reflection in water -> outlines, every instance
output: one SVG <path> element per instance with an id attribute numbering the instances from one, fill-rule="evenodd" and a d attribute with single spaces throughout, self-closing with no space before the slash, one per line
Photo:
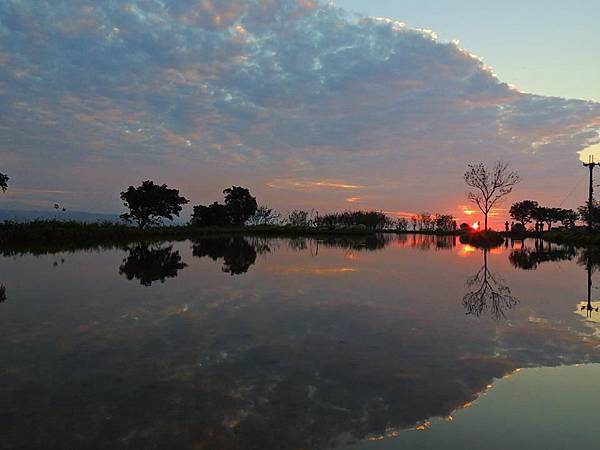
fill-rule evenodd
<path id="1" fill-rule="evenodd" d="M 575 247 L 557 245 L 537 238 L 534 243 L 534 249 L 523 245 L 520 249 L 514 250 L 509 254 L 509 260 L 513 266 L 525 270 L 533 270 L 537 269 L 538 265 L 550 261 L 570 261 L 577 255 L 577 251 Z"/>
<path id="2" fill-rule="evenodd" d="M 0 284 L 0 303 L 3 302 L 5 302 L 7 300 L 6 291 L 6 287 L 2 284 Z"/>
<path id="3" fill-rule="evenodd" d="M 578 260 L 578 264 L 585 266 L 587 274 L 587 302 L 580 306 L 580 311 L 586 311 L 586 317 L 590 319 L 592 318 L 593 312 L 598 312 L 600 308 L 594 306 L 591 299 L 592 297 L 592 287 L 593 289 L 592 274 L 600 269 L 600 251 L 595 247 L 589 247 L 581 250 Z"/>
<path id="4" fill-rule="evenodd" d="M 127 248 L 129 255 L 123 260 L 123 264 L 119 268 L 119 274 L 125 275 L 128 280 L 138 279 L 143 286 L 151 286 L 153 282 L 159 281 L 163 284 L 166 278 L 174 278 L 178 276 L 178 271 L 184 269 L 187 265 L 183 263 L 179 251 L 173 251 L 173 246 L 159 247 L 147 244 L 140 243 Z"/>
<path id="5" fill-rule="evenodd" d="M 586 317 L 591 318 L 593 312 L 598 312 L 600 307 L 594 307 L 591 300 L 592 282 L 592 267 L 589 261 L 586 268 L 587 272 L 587 303 L 581 306 L 581 311 L 586 310 Z"/>
<path id="6" fill-rule="evenodd" d="M 264 239 L 235 236 L 176 243 L 172 247 L 132 246 L 120 272 L 145 284 L 174 275 L 190 261 L 189 275 L 170 281 L 168 289 L 161 289 L 161 302 L 147 302 L 147 290 L 122 281 L 114 268 L 122 259 L 120 248 L 102 253 L 74 252 L 68 271 L 49 267 L 49 257 L 0 258 L 3 280 L 9 286 L 24 286 L 34 272 L 38 283 L 11 292 L 11 300 L 0 316 L 0 391 L 2 448 L 132 448 L 277 449 L 281 450 L 346 448 L 344 440 L 388 435 L 435 417 L 447 417 L 457 408 L 471 403 L 492 381 L 521 367 L 600 361 L 600 348 L 576 315 L 564 316 L 564 292 L 557 293 L 540 272 L 526 272 L 527 288 L 544 293 L 543 304 L 530 297 L 526 303 L 532 314 L 511 315 L 511 322 L 473 321 L 455 300 L 463 291 L 463 277 L 479 268 L 479 257 L 460 258 L 460 252 L 434 252 L 454 245 L 452 237 L 436 244 L 436 237 L 415 238 L 387 236 L 373 244 L 364 239 Z M 510 267 L 506 256 L 484 251 L 483 266 L 473 278 L 465 305 L 469 314 L 477 315 L 487 311 L 500 318 L 507 304 L 512 305 L 510 292 L 488 268 L 488 261 L 500 270 Z M 192 263 L 193 256 L 213 258 L 229 274 L 245 273 L 252 265 L 252 277 L 216 277 L 208 264 Z M 574 263 L 564 265 L 566 286 L 583 269 Z M 348 251 L 379 250 L 346 262 Z M 329 274 L 350 271 L 342 280 Z M 432 273 L 448 273 L 432 282 Z M 404 251 L 413 244 L 415 249 L 432 251 Z M 256 256 L 270 251 L 269 259 Z"/>
<path id="7" fill-rule="evenodd" d="M 438 250 L 447 250 L 455 248 L 458 240 L 457 236 L 441 236 L 422 234 L 418 234 L 401 234 L 397 236 L 397 245 L 402 248 L 407 247 L 415 248 L 419 250 L 426 251 L 433 249 Z"/>
<path id="8" fill-rule="evenodd" d="M 270 253 L 270 247 L 264 239 L 257 238 L 251 239 L 239 236 L 231 237 L 219 237 L 202 239 L 195 242 L 192 249 L 193 256 L 202 258 L 207 256 L 214 260 L 223 259 L 222 271 L 234 275 L 239 275 L 247 272 L 250 267 L 256 262 L 257 254 Z"/>
<path id="9" fill-rule="evenodd" d="M 475 275 L 468 279 L 466 284 L 471 291 L 464 295 L 462 302 L 466 310 L 466 315 L 474 315 L 479 317 L 488 311 L 495 319 L 502 319 L 506 317 L 504 311 L 512 308 L 519 302 L 511 293 L 510 289 L 498 274 L 493 274 L 488 268 L 488 249 L 483 249 L 483 256 L 484 264 Z"/>

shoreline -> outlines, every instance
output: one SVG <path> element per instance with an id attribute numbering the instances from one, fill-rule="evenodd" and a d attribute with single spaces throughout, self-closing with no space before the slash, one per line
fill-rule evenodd
<path id="1" fill-rule="evenodd" d="M 160 226 L 143 229 L 124 224 L 114 223 L 88 223 L 72 221 L 33 221 L 24 223 L 8 222 L 0 223 L 0 247 L 27 246 L 48 246 L 73 247 L 123 244 L 135 241 L 179 240 L 228 235 L 258 235 L 269 237 L 353 236 L 357 237 L 378 234 L 393 234 L 447 236 L 464 237 L 467 244 L 473 234 L 463 231 L 370 229 L 362 228 L 331 229 L 327 228 L 301 227 L 302 228 L 279 225 L 255 225 L 235 228 L 213 227 L 200 228 L 188 225 L 176 225 Z M 570 231 L 553 231 L 520 233 L 504 232 L 491 232 L 495 236 L 502 239 L 521 240 L 530 238 L 541 239 L 559 244 L 583 246 L 591 246 L 600 245 L 600 233 L 591 233 L 578 229 Z"/>

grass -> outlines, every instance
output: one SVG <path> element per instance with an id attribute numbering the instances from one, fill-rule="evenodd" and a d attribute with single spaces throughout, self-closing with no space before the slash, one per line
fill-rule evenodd
<path id="1" fill-rule="evenodd" d="M 37 220 L 26 223 L 6 221 L 0 224 L 0 251 L 5 254 L 9 251 L 35 247 L 43 251 L 78 249 L 95 249 L 121 245 L 135 241 L 179 240 L 200 238 L 206 236 L 238 234 L 287 237 L 310 236 L 352 236 L 371 235 L 377 233 L 391 233 L 453 235 L 461 235 L 461 242 L 480 247 L 493 247 L 501 244 L 505 236 L 520 239 L 528 237 L 536 237 L 559 243 L 584 246 L 589 245 L 600 245 L 600 233 L 589 233 L 583 228 L 572 230 L 558 230 L 541 233 L 527 232 L 523 234 L 501 233 L 490 230 L 481 232 L 425 231 L 371 230 L 363 227 L 355 227 L 339 229 L 304 227 L 296 227 L 277 225 L 258 225 L 234 228 L 212 227 L 201 228 L 186 225 L 154 227 L 143 229 L 119 223 L 108 222 L 96 223 L 86 223 L 74 221 L 46 220 Z"/>
<path id="2" fill-rule="evenodd" d="M 469 231 L 460 236 L 460 242 L 464 244 L 468 244 L 480 248 L 492 248 L 500 246 L 504 243 L 504 237 L 502 234 L 492 230 L 488 230 L 484 231 Z"/>

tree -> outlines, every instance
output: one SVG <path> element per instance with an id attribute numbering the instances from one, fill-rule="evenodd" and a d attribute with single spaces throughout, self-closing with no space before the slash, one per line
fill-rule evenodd
<path id="1" fill-rule="evenodd" d="M 0 173 L 0 190 L 1 188 L 4 193 L 8 188 L 8 183 L 9 177 L 6 175 L 2 173 Z"/>
<path id="2" fill-rule="evenodd" d="M 562 209 L 563 212 L 561 220 L 562 226 L 568 229 L 572 229 L 575 228 L 576 222 L 577 221 L 579 217 L 578 213 L 571 209 Z"/>
<path id="3" fill-rule="evenodd" d="M 418 216 L 414 215 L 410 218 L 413 232 L 414 231 L 416 231 L 417 225 L 419 220 Z"/>
<path id="4" fill-rule="evenodd" d="M 524 227 L 532 221 L 534 212 L 539 206 L 538 202 L 531 200 L 525 200 L 523 201 L 514 203 L 511 207 L 509 212 L 510 216 L 513 220 L 521 223 Z"/>
<path id="5" fill-rule="evenodd" d="M 408 227 L 408 220 L 405 218 L 398 218 L 396 222 L 395 221 L 396 229 L 397 231 L 401 231 L 402 232 L 407 231 Z"/>
<path id="6" fill-rule="evenodd" d="M 225 194 L 225 203 L 230 219 L 232 226 L 241 226 L 255 214 L 258 205 L 255 197 L 251 196 L 249 190 L 245 188 L 236 186 L 231 186 L 233 187 L 224 190 L 222 194 Z"/>
<path id="7" fill-rule="evenodd" d="M 309 213 L 303 210 L 294 210 L 288 214 L 287 220 L 290 226 L 301 228 L 305 228 L 310 226 Z"/>
<path id="8" fill-rule="evenodd" d="M 454 224 L 455 224 L 453 215 L 435 214 L 435 226 L 437 230 L 442 231 L 449 231 L 453 230 Z"/>
<path id="9" fill-rule="evenodd" d="M 484 230 L 488 230 L 488 216 L 491 210 L 505 197 L 511 193 L 515 185 L 519 183 L 520 178 L 516 171 L 509 171 L 509 164 L 499 161 L 490 169 L 483 164 L 485 163 L 469 164 L 467 170 L 464 175 L 465 184 L 473 190 L 467 191 L 467 198 L 476 205 L 481 210 L 484 215 Z"/>
<path id="10" fill-rule="evenodd" d="M 598 201 L 594 201 L 590 208 L 588 203 L 578 208 L 579 215 L 582 220 L 590 224 L 591 224 L 592 230 L 596 231 L 600 230 L 600 205 Z"/>
<path id="11" fill-rule="evenodd" d="M 191 217 L 191 223 L 193 226 L 208 227 L 224 227 L 231 226 L 231 221 L 226 206 L 217 202 L 215 202 L 209 206 L 199 205 L 193 207 L 193 213 Z"/>
<path id="12" fill-rule="evenodd" d="M 120 193 L 120 198 L 124 201 L 124 205 L 131 211 L 121 215 L 121 218 L 129 222 L 136 222 L 140 228 L 161 223 L 162 219 L 172 220 L 174 216 L 178 216 L 184 204 L 188 203 L 188 200 L 179 195 L 179 190 L 168 188 L 166 184 L 156 185 L 153 181 L 148 180 L 143 182 L 141 186 L 135 187 L 131 186 L 125 191 Z"/>
<path id="13" fill-rule="evenodd" d="M 249 220 L 252 225 L 272 225 L 279 222 L 281 218 L 281 214 L 276 211 L 275 210 L 264 205 L 262 205 L 257 208 L 257 210 Z"/>
<path id="14" fill-rule="evenodd" d="M 423 212 L 419 214 L 419 219 L 421 226 L 421 230 L 430 230 L 431 227 L 433 223 L 433 219 L 430 213 L 426 212 Z"/>
<path id="15" fill-rule="evenodd" d="M 562 221 L 566 210 L 559 208 L 545 208 L 544 222 L 548 225 L 548 231 L 551 231 L 553 223 L 560 222 Z"/>

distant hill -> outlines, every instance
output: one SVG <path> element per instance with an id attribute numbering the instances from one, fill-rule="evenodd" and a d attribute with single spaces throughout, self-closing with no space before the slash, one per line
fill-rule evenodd
<path id="1" fill-rule="evenodd" d="M 0 222 L 7 220 L 21 222 L 27 222 L 38 219 L 47 220 L 52 219 L 67 220 L 71 220 L 90 223 L 93 222 L 109 221 L 114 222 L 121 222 L 118 214 L 109 214 L 75 211 L 46 211 L 22 210 L 0 209 Z"/>

